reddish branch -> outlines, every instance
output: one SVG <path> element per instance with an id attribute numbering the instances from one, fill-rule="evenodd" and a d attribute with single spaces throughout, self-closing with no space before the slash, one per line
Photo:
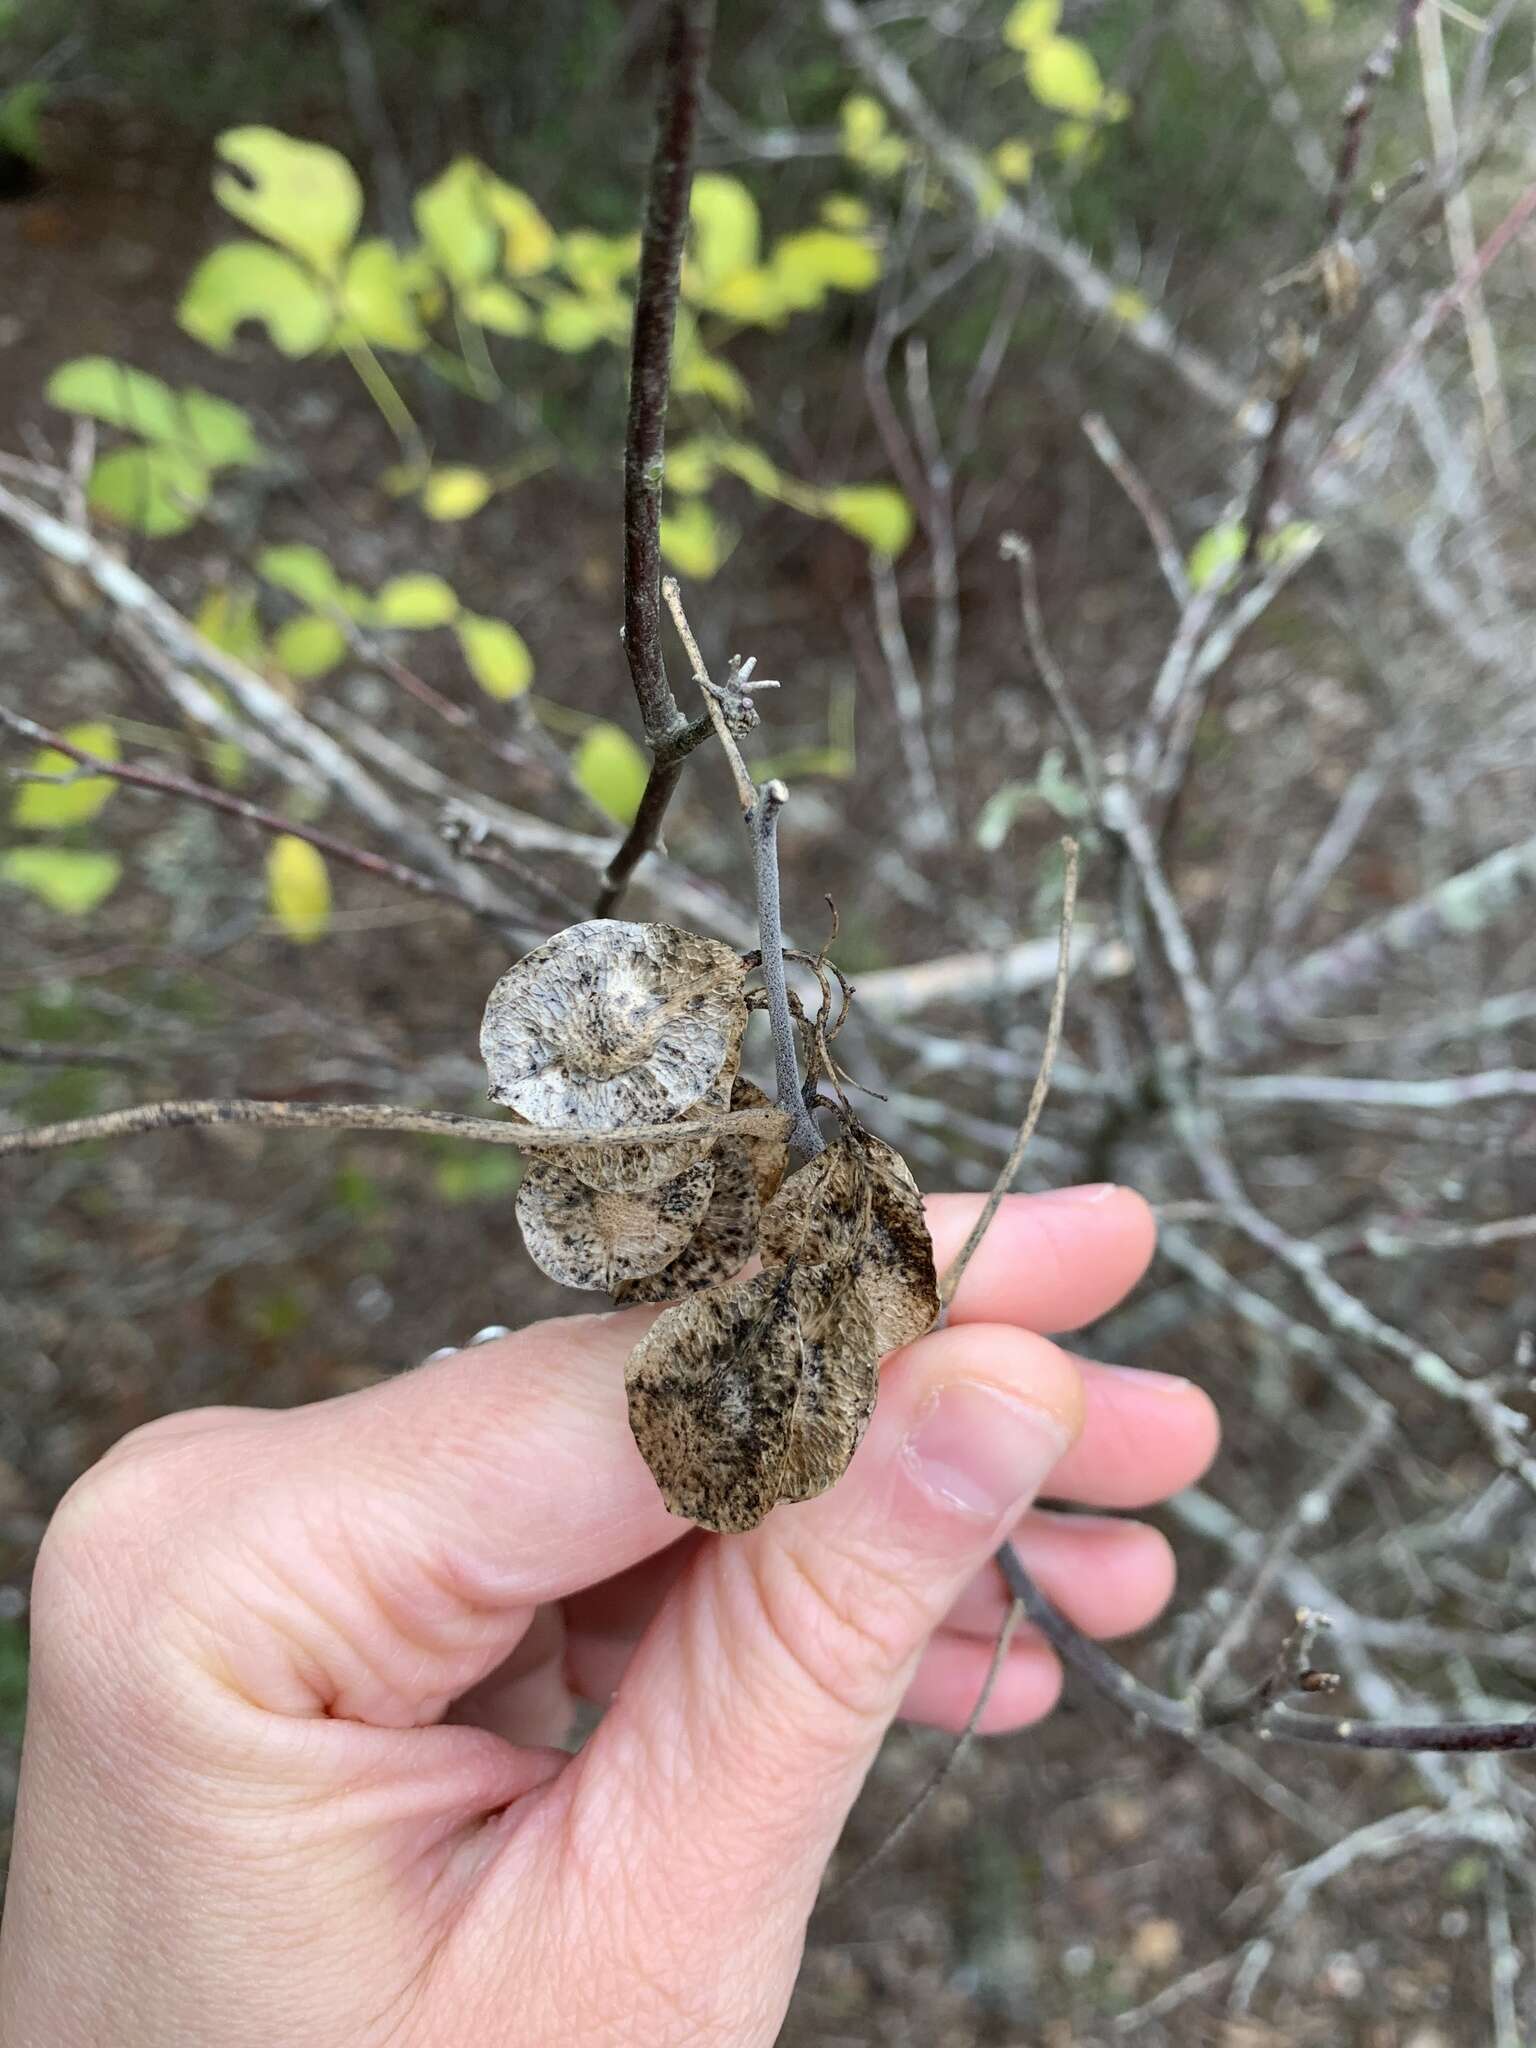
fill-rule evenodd
<path id="1" fill-rule="evenodd" d="M 232 794 L 174 774 L 107 760 L 71 742 L 67 737 L 0 704 L 0 725 L 71 759 L 90 774 L 171 797 L 194 802 L 253 824 L 263 831 L 302 839 L 323 853 L 401 887 L 468 907 L 450 888 L 425 873 L 355 845 L 332 834 L 279 815 Z"/>

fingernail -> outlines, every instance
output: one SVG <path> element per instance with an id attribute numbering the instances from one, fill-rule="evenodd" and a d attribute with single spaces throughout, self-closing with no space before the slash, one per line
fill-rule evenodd
<path id="1" fill-rule="evenodd" d="M 1103 1203 L 1117 1192 L 1117 1183 L 1096 1183 L 1071 1186 L 1043 1191 L 1035 1196 L 1033 1200 L 1074 1206 L 1089 1206 Z"/>
<path id="2" fill-rule="evenodd" d="M 987 1523 L 1018 1512 L 1031 1500 L 1071 1443 L 1068 1429 L 1052 1412 L 972 1381 L 961 1381 L 942 1388 L 925 1405 L 903 1447 L 903 1459 L 916 1482 L 946 1507 Z"/>
<path id="3" fill-rule="evenodd" d="M 1155 1395 L 1184 1398 L 1199 1391 L 1195 1382 L 1183 1377 L 1153 1370 L 1119 1364 L 1084 1360 L 1094 1373 L 1108 1375 Z"/>

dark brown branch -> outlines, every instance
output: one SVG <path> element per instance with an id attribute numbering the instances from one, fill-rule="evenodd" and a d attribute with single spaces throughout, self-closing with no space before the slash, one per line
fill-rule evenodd
<path id="1" fill-rule="evenodd" d="M 640 859 L 660 844 L 661 824 L 679 779 L 681 761 L 711 731 L 707 720 L 687 721 L 672 692 L 662 655 L 660 518 L 664 473 L 665 434 L 681 266 L 688 221 L 700 103 L 713 32 L 714 0 L 670 0 L 662 65 L 663 78 L 641 244 L 632 343 L 624 479 L 624 645 L 653 767 L 637 815 L 605 875 L 596 914 L 611 915 Z"/>
<path id="2" fill-rule="evenodd" d="M 1196 1745 L 1214 1728 L 1230 1731 L 1244 1726 L 1262 1740 L 1283 1740 L 1357 1749 L 1465 1754 L 1536 1750 L 1536 1716 L 1521 1722 L 1392 1723 L 1307 1713 L 1276 1700 L 1277 1685 L 1270 1681 L 1253 1688 L 1243 1701 L 1203 1710 L 1197 1703 L 1166 1696 L 1138 1679 L 1064 1617 L 1039 1589 L 1010 1544 L 996 1554 L 1008 1591 L 1067 1666 L 1128 1715 Z"/>
<path id="3" fill-rule="evenodd" d="M 267 810 L 233 794 L 169 773 L 106 760 L 76 745 L 61 734 L 0 705 L 0 725 L 72 759 L 91 774 L 169 797 L 191 801 L 254 825 L 264 832 L 302 839 L 325 854 L 406 889 L 472 908 L 445 884 L 424 873 L 320 830 Z"/>
<path id="4" fill-rule="evenodd" d="M 1343 110 L 1343 129 L 1331 188 L 1325 208 L 1325 223 L 1330 233 L 1338 230 L 1357 167 L 1365 129 L 1380 86 L 1390 77 L 1422 0 L 1398 0 L 1394 19 L 1370 55 L 1345 102 Z"/>

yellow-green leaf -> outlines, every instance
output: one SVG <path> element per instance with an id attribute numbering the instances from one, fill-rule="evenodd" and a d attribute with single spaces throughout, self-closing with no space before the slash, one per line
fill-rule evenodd
<path id="1" fill-rule="evenodd" d="M 248 415 L 241 407 L 200 389 L 188 386 L 176 394 L 178 414 L 177 438 L 187 450 L 210 469 L 257 465 L 265 458 Z"/>
<path id="2" fill-rule="evenodd" d="M 1142 293 L 1131 287 L 1123 286 L 1117 288 L 1111 295 L 1110 310 L 1117 319 L 1127 324 L 1134 324 L 1144 319 L 1151 310 L 1150 303 Z"/>
<path id="3" fill-rule="evenodd" d="M 826 225 L 841 232 L 859 232 L 870 227 L 872 217 L 870 207 L 863 199 L 851 194 L 833 192 L 822 199 L 819 209 L 820 217 Z"/>
<path id="4" fill-rule="evenodd" d="M 94 418 L 151 440 L 175 440 L 179 432 L 179 417 L 175 395 L 161 379 L 104 356 L 75 359 L 59 366 L 50 377 L 44 391 L 49 401 L 62 409 Z"/>
<path id="5" fill-rule="evenodd" d="M 723 280 L 711 291 L 704 302 L 710 310 L 738 323 L 770 327 L 782 325 L 788 309 L 780 282 L 772 267 L 756 266 L 742 270 Z"/>
<path id="6" fill-rule="evenodd" d="M 734 544 L 735 535 L 720 522 L 702 499 L 679 499 L 671 511 L 663 514 L 660 523 L 660 545 L 663 556 L 680 574 L 694 580 L 706 580 L 715 574 L 727 558 Z"/>
<path id="7" fill-rule="evenodd" d="M 502 232 L 502 259 L 507 273 L 514 277 L 532 276 L 545 271 L 554 259 L 558 238 L 537 205 L 527 193 L 487 172 L 485 176 L 485 198 L 488 209 Z"/>
<path id="8" fill-rule="evenodd" d="M 667 449 L 665 459 L 665 482 L 672 490 L 687 495 L 698 494 L 707 491 L 714 479 L 717 469 L 716 444 L 711 438 L 700 437 L 677 443 Z"/>
<path id="9" fill-rule="evenodd" d="M 720 173 L 702 172 L 694 178 L 690 206 L 692 243 L 688 282 L 691 294 L 707 296 L 726 278 L 757 263 L 761 222 L 756 201 L 740 180 Z"/>
<path id="10" fill-rule="evenodd" d="M 523 298 L 508 286 L 495 280 L 470 287 L 460 295 L 460 303 L 465 313 L 479 325 L 493 332 L 514 337 L 525 335 L 533 331 L 535 323 L 531 309 Z"/>
<path id="11" fill-rule="evenodd" d="M 193 337 L 214 350 L 227 350 L 241 325 L 251 320 L 265 327 L 274 346 L 294 359 L 313 353 L 325 343 L 333 326 L 332 312 L 323 292 L 292 257 L 259 242 L 235 241 L 216 247 L 194 272 L 176 312 L 179 324 Z"/>
<path id="12" fill-rule="evenodd" d="M 752 444 L 739 441 L 724 441 L 716 444 L 714 452 L 718 463 L 762 495 L 775 499 L 781 494 L 782 480 L 779 470 L 764 451 Z"/>
<path id="13" fill-rule="evenodd" d="M 415 270 L 385 238 L 371 238 L 356 245 L 348 259 L 341 287 L 343 310 L 366 341 L 375 346 L 405 352 L 419 352 L 428 340 L 415 303 Z"/>
<path id="14" fill-rule="evenodd" d="M 272 645 L 274 657 L 290 676 L 303 680 L 318 679 L 335 667 L 345 654 L 347 642 L 342 628 L 332 618 L 313 614 L 303 614 L 287 621 L 275 635 Z"/>
<path id="15" fill-rule="evenodd" d="M 827 515 L 878 553 L 891 557 L 899 555 L 911 540 L 914 524 L 912 512 L 903 494 L 890 485 L 860 485 L 835 488 L 827 493 L 824 502 Z"/>
<path id="16" fill-rule="evenodd" d="M 648 780 L 649 768 L 647 757 L 628 734 L 616 725 L 604 722 L 593 725 L 584 735 L 574 756 L 573 771 L 577 782 L 596 803 L 625 827 L 633 822 Z"/>
<path id="17" fill-rule="evenodd" d="M 1034 151 L 1030 144 L 1019 138 L 1012 138 L 995 147 L 990 160 L 992 169 L 1005 184 L 1026 184 L 1034 172 Z"/>
<path id="18" fill-rule="evenodd" d="M 274 839 L 268 852 L 266 864 L 269 906 L 284 932 L 297 943 L 309 943 L 323 936 L 330 924 L 332 899 L 328 869 L 320 852 L 307 841 L 285 833 Z"/>
<path id="19" fill-rule="evenodd" d="M 476 158 L 462 155 L 414 197 L 413 210 L 418 228 L 445 276 L 459 289 L 486 279 L 497 265 L 501 236 L 490 207 L 488 189 L 490 174 Z"/>
<path id="20" fill-rule="evenodd" d="M 694 347 L 685 353 L 680 349 L 674 368 L 673 388 L 680 393 L 710 398 L 730 412 L 741 413 L 750 408 L 750 395 L 744 381 L 731 364 L 701 347 Z"/>
<path id="21" fill-rule="evenodd" d="M 535 664 L 525 641 L 515 628 L 504 621 L 462 612 L 454 624 L 468 666 L 482 689 L 494 699 L 510 699 L 522 694 L 532 685 Z"/>
<path id="22" fill-rule="evenodd" d="M 622 340 L 629 332 L 630 312 L 628 301 L 618 294 L 584 296 L 562 291 L 549 293 L 541 313 L 541 336 L 549 346 L 566 353 L 581 353 L 603 339 Z"/>
<path id="23" fill-rule="evenodd" d="M 10 815 L 12 824 L 30 830 L 58 830 L 83 823 L 95 816 L 116 791 L 116 781 L 106 776 L 86 776 L 70 755 L 45 747 L 28 762 L 27 773 L 43 776 L 82 777 L 68 782 L 22 782 L 15 793 Z M 103 722 L 87 722 L 64 729 L 63 737 L 84 751 L 114 763 L 119 759 L 119 748 L 114 728 Z"/>
<path id="24" fill-rule="evenodd" d="M 869 94 L 855 93 L 846 97 L 838 111 L 843 151 L 849 159 L 875 177 L 890 177 L 902 171 L 910 154 L 909 146 L 900 136 L 890 133 L 885 108 Z"/>
<path id="25" fill-rule="evenodd" d="M 320 549 L 310 544 L 294 543 L 265 548 L 257 557 L 256 571 L 264 580 L 315 609 L 343 608 L 343 589 L 335 569 Z"/>
<path id="26" fill-rule="evenodd" d="M 94 851 L 30 846 L 14 848 L 0 855 L 0 879 L 29 891 L 53 911 L 72 916 L 85 916 L 113 892 L 121 876 L 121 862 L 115 854 Z"/>
<path id="27" fill-rule="evenodd" d="M 159 445 L 123 447 L 101 458 L 93 468 L 87 488 L 87 500 L 95 511 L 131 529 L 153 537 L 181 533 L 194 523 L 206 501 L 210 480 L 208 468 L 177 447 Z"/>
<path id="28" fill-rule="evenodd" d="M 482 471 L 466 466 L 445 466 L 433 470 L 426 479 L 422 492 L 422 505 L 428 516 L 438 521 L 453 522 L 467 519 L 482 508 L 492 494 L 492 480 Z"/>
<path id="29" fill-rule="evenodd" d="M 218 153 L 242 175 L 226 172 L 215 175 L 214 195 L 229 213 L 330 277 L 357 230 L 362 210 L 362 188 L 349 162 L 331 148 L 293 138 L 269 127 L 249 126 L 226 131 L 217 140 Z"/>
<path id="30" fill-rule="evenodd" d="M 454 590 L 440 577 L 425 571 L 394 578 L 381 588 L 375 601 L 374 616 L 381 626 L 407 629 L 426 629 L 450 623 L 458 614 L 459 606 Z"/>
<path id="31" fill-rule="evenodd" d="M 1003 40 L 1012 48 L 1024 51 L 1056 35 L 1062 14 L 1062 0 L 1018 0 L 1004 22 Z"/>
<path id="32" fill-rule="evenodd" d="M 869 289 L 880 277 L 881 260 L 879 251 L 868 239 L 815 227 L 782 238 L 775 247 L 771 266 L 786 304 L 800 311 L 818 307 L 829 288 L 855 293 Z"/>
<path id="33" fill-rule="evenodd" d="M 1210 529 L 1197 540 L 1190 552 L 1186 567 L 1191 588 L 1197 591 L 1224 583 L 1241 560 L 1246 548 L 1246 529 L 1240 522 L 1225 521 Z"/>
<path id="34" fill-rule="evenodd" d="M 583 293 L 601 297 L 611 295 L 620 281 L 636 267 L 639 248 L 639 235 L 606 236 L 591 230 L 579 229 L 569 232 L 559 239 L 557 249 L 560 265 Z"/>
<path id="35" fill-rule="evenodd" d="M 251 588 L 218 583 L 208 591 L 202 601 L 193 622 L 197 631 L 214 646 L 250 665 L 259 665 L 265 652 L 257 617 L 255 593 Z"/>
<path id="36" fill-rule="evenodd" d="M 1090 51 L 1078 41 L 1051 34 L 1031 44 L 1025 52 L 1025 75 L 1034 96 L 1043 106 L 1070 116 L 1087 117 L 1100 111 L 1105 95 L 1099 68 Z"/>

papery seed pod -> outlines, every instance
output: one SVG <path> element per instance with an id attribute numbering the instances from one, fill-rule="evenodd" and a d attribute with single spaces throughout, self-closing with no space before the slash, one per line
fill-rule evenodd
<path id="1" fill-rule="evenodd" d="M 874 1135 L 857 1128 L 849 1134 L 869 1180 L 868 1222 L 856 1253 L 853 1280 L 872 1327 L 877 1354 L 881 1356 L 924 1335 L 938 1321 L 941 1305 L 932 1243 L 920 1194 L 902 1156 Z"/>
<path id="2" fill-rule="evenodd" d="M 747 1151 L 760 1204 L 765 1207 L 778 1191 L 788 1169 L 788 1135 L 772 1136 L 747 1135 L 740 1140 Z M 730 1106 L 732 1111 L 772 1107 L 770 1098 L 750 1080 L 738 1076 L 732 1088 Z"/>
<path id="3" fill-rule="evenodd" d="M 656 1271 L 678 1256 L 695 1234 L 709 1205 L 714 1173 L 712 1161 L 702 1161 L 658 1188 L 626 1193 L 594 1190 L 545 1159 L 534 1159 L 527 1167 L 518 1190 L 515 1209 L 529 1255 L 545 1274 L 567 1286 L 611 1293 L 623 1283 Z"/>
<path id="4" fill-rule="evenodd" d="M 619 1192 L 644 1190 L 676 1177 L 689 1167 L 713 1155 L 717 1141 L 708 1138 L 659 1143 L 576 1147 L 568 1151 L 547 1150 L 545 1156 L 593 1188 Z M 724 1114 L 730 1105 L 740 1051 L 739 1039 L 718 1079 L 684 1115 L 689 1121 Z"/>
<path id="5" fill-rule="evenodd" d="M 710 1202 L 696 1233 L 676 1258 L 653 1274 L 625 1282 L 614 1291 L 617 1306 L 671 1302 L 736 1277 L 757 1248 L 761 1209 L 746 1145 L 732 1140 L 720 1140 L 711 1155 L 713 1186 Z"/>
<path id="6" fill-rule="evenodd" d="M 666 925 L 597 919 L 570 927 L 524 957 L 498 981 L 487 1004 L 480 1042 L 493 1097 L 535 1125 L 595 1132 L 678 1118 L 698 1104 L 737 1060 L 746 1016 L 743 963 L 728 946 Z"/>

